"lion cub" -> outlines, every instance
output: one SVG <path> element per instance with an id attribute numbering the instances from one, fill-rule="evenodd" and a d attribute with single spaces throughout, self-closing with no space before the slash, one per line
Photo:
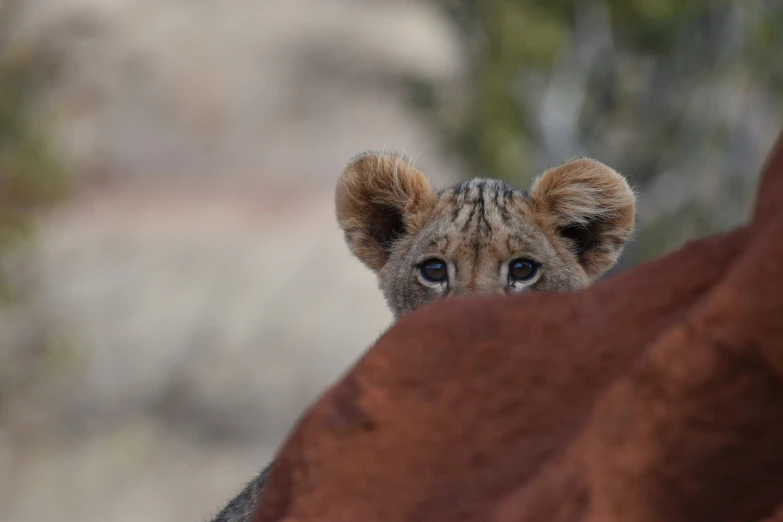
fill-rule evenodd
<path id="1" fill-rule="evenodd" d="M 354 255 L 375 272 L 388 305 L 397 317 L 441 297 L 483 293 L 501 294 L 531 290 L 565 291 L 585 287 L 615 264 L 635 226 L 635 196 L 625 179 L 607 166 L 590 159 L 575 159 L 544 172 L 533 184 L 528 193 L 499 180 L 476 178 L 437 192 L 408 159 L 396 154 L 368 152 L 353 158 L 340 177 L 336 190 L 336 214 L 347 243 Z M 250 519 L 262 495 L 270 465 L 259 474 L 214 518 L 212 522 L 243 522 Z"/>
<path id="2" fill-rule="evenodd" d="M 500 180 L 475 178 L 442 190 L 435 190 L 421 172 L 405 157 L 393 153 L 367 152 L 352 159 L 339 178 L 336 189 L 336 214 L 347 244 L 354 255 L 377 274 L 380 288 L 392 312 L 398 317 L 438 298 L 474 294 L 501 294 L 533 290 L 566 291 L 586 287 L 615 264 L 635 227 L 635 195 L 624 177 L 600 162 L 590 159 L 574 159 L 546 171 L 533 182 L 529 191 L 520 190 Z"/>

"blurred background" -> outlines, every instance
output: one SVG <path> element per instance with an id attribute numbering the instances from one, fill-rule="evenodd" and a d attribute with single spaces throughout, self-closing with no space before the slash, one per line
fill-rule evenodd
<path id="1" fill-rule="evenodd" d="M 154 0 L 0 0 L 0 522 L 195 521 L 208 519 L 266 463 L 304 407 L 349 366 L 391 320 L 373 276 L 348 254 L 333 216 L 333 185 L 347 159 L 366 148 L 400 147 L 418 157 L 417 164 L 440 186 L 474 175 L 502 177 L 524 188 L 535 174 L 576 154 L 596 157 L 627 175 L 640 193 L 639 230 L 616 271 L 663 254 L 690 239 L 736 226 L 749 216 L 760 167 L 781 128 L 783 80 L 783 3 L 773 0 L 549 0 L 545 1 L 303 0 L 241 2 Z"/>

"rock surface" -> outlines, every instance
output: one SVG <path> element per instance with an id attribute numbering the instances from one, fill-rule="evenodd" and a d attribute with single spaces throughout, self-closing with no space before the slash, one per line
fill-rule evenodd
<path id="1" fill-rule="evenodd" d="M 670 254 L 573 294 L 535 294 L 450 300 L 434 303 L 401 319 L 369 351 L 359 363 L 307 411 L 278 454 L 254 522 L 363 521 L 544 521 L 754 522 L 767 518 L 783 500 L 783 242 L 783 137 L 765 170 L 753 220 L 730 233 L 695 241 Z"/>

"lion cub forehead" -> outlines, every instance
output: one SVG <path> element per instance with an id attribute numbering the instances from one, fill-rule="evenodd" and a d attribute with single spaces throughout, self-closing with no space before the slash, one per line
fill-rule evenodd
<path id="1" fill-rule="evenodd" d="M 502 227 L 511 224 L 515 217 L 523 217 L 527 212 L 526 200 L 529 198 L 527 192 L 519 189 L 502 180 L 483 178 L 475 178 L 438 191 L 438 202 L 431 215 L 433 220 L 439 220 L 446 217 L 450 220 L 452 225 L 463 228 L 463 232 L 477 232 L 490 233 L 494 227 Z"/>
<path id="2" fill-rule="evenodd" d="M 417 234 L 414 250 L 422 249 L 432 253 L 455 254 L 467 248 L 507 252 L 514 249 L 541 241 L 529 207 L 527 193 L 501 180 L 481 178 L 475 178 L 438 191 L 438 202 L 427 220 L 428 224 Z"/>
<path id="3" fill-rule="evenodd" d="M 484 199 L 488 197 L 493 198 L 497 196 L 516 197 L 527 197 L 527 191 L 521 190 L 502 180 L 490 178 L 483 178 L 477 177 L 456 184 L 441 190 L 437 193 L 442 197 L 447 196 L 460 196 L 472 201 L 476 201 L 480 199 Z"/>

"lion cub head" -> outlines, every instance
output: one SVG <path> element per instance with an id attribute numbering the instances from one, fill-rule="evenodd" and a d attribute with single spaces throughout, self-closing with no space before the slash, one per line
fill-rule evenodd
<path id="1" fill-rule="evenodd" d="M 481 294 L 501 294 L 533 290 L 566 291 L 584 288 L 615 264 L 635 228 L 635 196 L 624 177 L 600 162 L 590 159 L 574 159 L 548 170 L 535 179 L 529 191 L 520 190 L 500 180 L 475 178 L 442 190 L 435 190 L 421 172 L 408 159 L 396 154 L 367 152 L 352 159 L 339 178 L 336 190 L 336 214 L 347 244 L 354 255 L 377 274 L 379 285 L 390 308 L 397 317 L 441 297 Z"/>

